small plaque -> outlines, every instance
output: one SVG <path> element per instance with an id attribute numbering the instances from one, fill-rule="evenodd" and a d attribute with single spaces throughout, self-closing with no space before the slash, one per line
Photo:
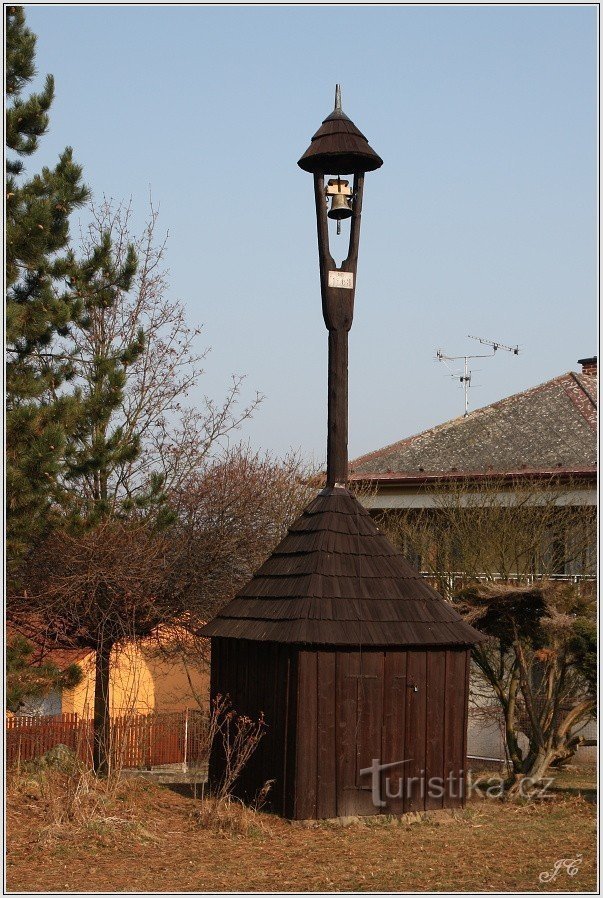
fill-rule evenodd
<path id="1" fill-rule="evenodd" d="M 354 276 L 352 272 L 340 271 L 329 271 L 328 276 L 328 286 L 333 287 L 347 289 L 353 289 L 354 285 Z"/>

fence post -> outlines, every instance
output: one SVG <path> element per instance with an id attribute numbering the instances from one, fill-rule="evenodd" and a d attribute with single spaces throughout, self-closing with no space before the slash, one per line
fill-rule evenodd
<path id="1" fill-rule="evenodd" d="M 188 734 L 189 714 L 189 710 L 187 707 L 185 710 L 184 743 L 184 757 L 183 764 L 185 771 L 187 768 L 187 764 L 188 756 L 187 752 L 188 746 Z"/>
<path id="2" fill-rule="evenodd" d="M 151 719 L 151 715 L 147 715 L 146 720 L 146 726 L 148 739 L 147 740 L 147 769 L 151 771 L 152 765 L 152 760 L 151 737 L 152 728 Z"/>

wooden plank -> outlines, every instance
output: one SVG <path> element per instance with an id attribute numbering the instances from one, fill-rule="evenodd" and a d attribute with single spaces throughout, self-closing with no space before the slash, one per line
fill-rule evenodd
<path id="1" fill-rule="evenodd" d="M 278 736 L 278 697 L 283 685 L 278 679 L 278 646 L 270 642 L 259 655 L 258 662 L 263 668 L 258 684 L 259 695 L 258 702 L 259 712 L 264 712 L 265 729 L 257 750 L 258 754 L 258 760 L 259 790 L 269 781 L 273 781 L 272 789 L 281 779 L 280 761 L 281 755 Z"/>
<path id="2" fill-rule="evenodd" d="M 336 655 L 336 711 L 335 715 L 336 737 L 337 816 L 354 816 L 356 805 L 356 740 L 357 718 L 357 697 L 356 676 L 359 671 L 359 654 L 351 651 L 338 651 Z"/>
<path id="3" fill-rule="evenodd" d="M 404 798 L 404 812 L 422 810 L 425 805 L 425 749 L 426 703 L 427 694 L 426 683 L 427 654 L 424 650 L 408 650 L 407 665 L 407 685 L 405 757 L 407 761 L 407 785 Z"/>
<path id="4" fill-rule="evenodd" d="M 299 664 L 297 706 L 297 745 L 295 807 L 294 815 L 296 819 L 315 819 L 317 807 L 317 652 L 304 650 L 299 652 Z"/>
<path id="5" fill-rule="evenodd" d="M 337 814 L 336 769 L 335 696 L 336 686 L 336 660 L 334 651 L 317 651 L 317 816 L 322 819 L 335 817 Z"/>
<path id="6" fill-rule="evenodd" d="M 273 748 L 274 740 L 274 697 L 278 687 L 275 678 L 276 673 L 275 666 L 274 643 L 268 643 L 263 646 L 256 644 L 255 667 L 257 671 L 255 700 L 254 701 L 255 713 L 253 719 L 257 721 L 263 713 L 265 724 L 264 734 L 255 753 L 257 757 L 256 770 L 256 778 L 253 788 L 253 798 L 255 799 L 267 780 L 276 778 L 277 773 L 275 766 L 275 757 Z"/>
<path id="7" fill-rule="evenodd" d="M 222 665 L 222 657 L 220 647 L 224 640 L 217 638 L 211 638 L 210 671 L 210 706 L 219 690 L 219 675 Z"/>
<path id="8" fill-rule="evenodd" d="M 425 776 L 427 785 L 425 799 L 425 809 L 443 808 L 444 766 L 444 730 L 446 670 L 446 650 L 432 650 L 427 653 L 427 702 Z"/>
<path id="9" fill-rule="evenodd" d="M 255 721 L 258 716 L 257 700 L 258 694 L 258 677 L 260 673 L 257 666 L 257 643 L 247 640 L 237 640 L 234 645 L 237 661 L 237 670 L 235 683 L 233 687 L 233 705 L 237 715 L 246 715 Z M 257 750 L 251 756 L 242 771 L 234 789 L 235 794 L 247 802 L 251 802 L 260 787 L 259 778 L 260 759 Z"/>
<path id="10" fill-rule="evenodd" d="M 471 650 L 465 650 L 465 692 L 463 701 L 464 705 L 463 740 L 462 758 L 463 766 L 463 779 L 461 793 L 461 804 L 464 808 L 466 801 L 466 778 L 468 769 L 467 754 L 468 728 L 468 706 L 470 690 L 471 656 Z"/>
<path id="11" fill-rule="evenodd" d="M 271 741 L 264 748 L 270 757 L 271 763 L 271 772 L 265 777 L 274 779 L 268 798 L 268 806 L 282 814 L 283 810 L 284 781 L 285 771 L 285 718 L 287 683 L 287 660 L 286 647 L 278 644 L 272 644 L 272 672 L 273 692 L 271 706 L 271 710 L 273 718 L 272 729 L 268 734 Z"/>
<path id="12" fill-rule="evenodd" d="M 446 780 L 445 807 L 462 807 L 462 796 L 461 779 L 464 765 L 463 760 L 464 743 L 465 695 L 466 659 L 467 651 L 463 649 L 456 650 L 452 649 L 446 652 L 446 681 L 444 759 L 444 773 Z"/>
<path id="13" fill-rule="evenodd" d="M 218 696 L 224 690 L 225 662 L 225 651 L 224 647 L 228 640 L 217 638 L 211 638 L 210 690 L 210 714 L 215 712 L 215 703 Z M 210 788 L 216 788 L 223 771 L 223 756 L 219 744 L 219 739 L 215 738 L 210 751 L 208 776 Z"/>
<path id="14" fill-rule="evenodd" d="M 357 692 L 357 730 L 356 755 L 357 815 L 371 815 L 377 813 L 378 809 L 373 802 L 372 789 L 372 776 L 365 774 L 361 777 L 359 771 L 371 767 L 374 759 L 380 760 L 382 749 L 383 701 L 383 677 L 384 655 L 382 651 L 360 652 L 360 667 L 359 674 L 356 678 Z"/>
<path id="15" fill-rule="evenodd" d="M 384 657 L 384 712 L 382 750 L 382 763 L 404 762 L 405 758 L 405 724 L 407 677 L 407 653 L 403 651 L 387 651 Z M 406 780 L 406 763 L 383 772 L 381 788 L 382 800 L 386 801 L 386 806 L 382 809 L 384 813 L 400 814 L 404 812 L 403 799 Z"/>
<path id="16" fill-rule="evenodd" d="M 296 647 L 284 646 L 287 662 L 287 687 L 285 717 L 285 731 L 284 735 L 285 751 L 284 766 L 285 770 L 284 777 L 285 782 L 283 803 L 285 816 L 291 820 L 295 815 L 296 781 L 297 753 L 297 713 L 298 691 L 299 661 L 299 651 Z"/>

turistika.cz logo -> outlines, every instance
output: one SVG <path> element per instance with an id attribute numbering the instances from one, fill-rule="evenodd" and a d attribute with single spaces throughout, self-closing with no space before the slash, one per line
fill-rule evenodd
<path id="1" fill-rule="evenodd" d="M 373 758 L 370 767 L 360 769 L 359 773 L 361 777 L 371 776 L 371 791 L 373 805 L 377 808 L 387 807 L 389 800 L 410 799 L 423 800 L 427 797 L 436 800 L 440 799 L 500 798 L 504 793 L 505 778 L 498 776 L 474 776 L 471 770 L 452 770 L 445 776 L 427 776 L 424 768 L 416 775 L 394 775 L 393 769 L 411 763 L 412 758 L 382 764 L 379 758 Z M 554 776 L 536 782 L 531 777 L 522 777 L 517 784 L 517 789 L 520 796 L 526 798 L 542 798 L 554 780 Z M 392 770 L 392 776 L 383 772 Z"/>

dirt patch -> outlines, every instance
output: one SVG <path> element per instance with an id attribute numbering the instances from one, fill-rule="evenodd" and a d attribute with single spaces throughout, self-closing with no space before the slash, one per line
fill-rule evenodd
<path id="1" fill-rule="evenodd" d="M 346 827 L 324 824 L 301 828 L 267 814 L 261 814 L 261 826 L 245 828 L 244 833 L 206 828 L 198 812 L 200 803 L 161 787 L 140 781 L 115 794 L 105 816 L 74 822 L 51 823 L 42 797 L 35 791 L 10 795 L 7 807 L 7 887 L 9 891 L 107 891 L 180 892 L 225 891 L 575 891 L 579 892 L 595 890 L 595 809 L 579 797 L 558 797 L 539 804 L 507 804 L 496 801 L 476 801 L 444 826 L 438 819 L 401 823 L 392 819 L 357 821 Z M 574 877 L 563 867 L 553 881 L 540 883 L 539 874 L 553 871 L 558 860 L 582 856 Z"/>

